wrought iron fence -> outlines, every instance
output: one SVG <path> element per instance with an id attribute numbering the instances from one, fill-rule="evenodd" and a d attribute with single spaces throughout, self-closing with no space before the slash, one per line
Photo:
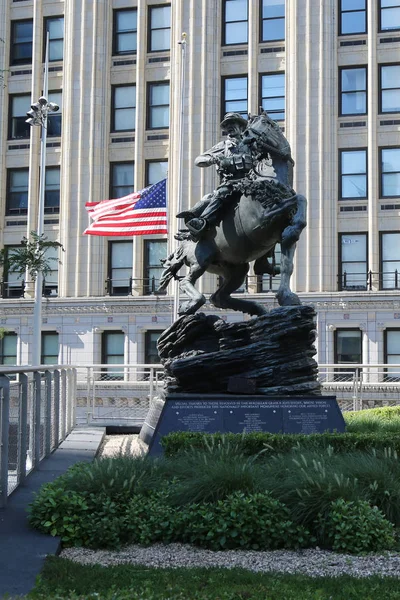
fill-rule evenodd
<path id="1" fill-rule="evenodd" d="M 41 460 L 49 455 L 70 432 L 75 424 L 76 370 L 72 367 L 50 367 L 45 366 L 37 368 L 0 367 L 0 507 L 5 506 L 8 495 L 22 483 L 29 472 L 38 467 Z"/>
<path id="2" fill-rule="evenodd" d="M 378 289 L 379 290 L 396 290 L 400 289 L 400 274 L 397 269 L 395 271 L 389 272 L 375 272 L 371 271 L 357 272 L 344 272 L 338 275 L 338 287 L 339 291 L 370 291 Z"/>

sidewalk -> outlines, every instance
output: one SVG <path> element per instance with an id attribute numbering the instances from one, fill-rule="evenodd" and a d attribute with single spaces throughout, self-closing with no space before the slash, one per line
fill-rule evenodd
<path id="1" fill-rule="evenodd" d="M 42 534 L 30 528 L 27 521 L 27 507 L 32 502 L 34 493 L 38 491 L 43 484 L 52 481 L 66 471 L 69 467 L 78 462 L 90 462 L 96 455 L 105 435 L 105 428 L 76 428 L 50 457 L 40 462 L 40 470 L 35 471 L 27 477 L 25 485 L 21 486 L 9 497 L 7 507 L 0 510 L 0 600 L 6 594 L 13 596 L 27 594 L 34 585 L 36 577 L 42 569 L 46 555 L 58 553 L 61 539 Z"/>

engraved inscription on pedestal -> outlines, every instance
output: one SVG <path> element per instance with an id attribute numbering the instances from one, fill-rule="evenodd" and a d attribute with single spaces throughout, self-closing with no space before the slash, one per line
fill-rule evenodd
<path id="1" fill-rule="evenodd" d="M 161 438 L 171 432 L 182 431 L 213 433 L 219 432 L 242 433 L 260 432 L 302 434 L 321 433 L 328 431 L 344 432 L 345 427 L 344 420 L 336 401 L 336 397 L 303 398 L 281 397 L 273 398 L 254 395 L 250 400 L 247 396 L 219 395 L 208 395 L 203 399 L 197 395 L 171 394 L 167 397 L 149 449 L 150 454 L 159 454 L 163 451 L 160 442 Z"/>

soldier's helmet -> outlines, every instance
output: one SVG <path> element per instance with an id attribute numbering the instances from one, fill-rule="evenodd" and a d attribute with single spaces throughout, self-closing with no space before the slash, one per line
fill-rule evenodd
<path id="1" fill-rule="evenodd" d="M 248 122 L 247 119 L 243 118 L 239 113 L 229 112 L 224 117 L 220 125 L 223 133 L 225 132 L 227 127 L 230 125 L 235 124 L 235 123 L 239 125 L 243 128 L 243 131 L 247 126 Z"/>

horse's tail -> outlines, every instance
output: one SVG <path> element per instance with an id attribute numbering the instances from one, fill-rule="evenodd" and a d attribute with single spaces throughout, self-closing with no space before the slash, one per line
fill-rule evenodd
<path id="1" fill-rule="evenodd" d="M 177 274 L 185 262 L 185 254 L 184 250 L 182 246 L 177 246 L 179 247 L 162 262 L 164 269 L 160 279 L 158 290 L 160 292 L 165 290 L 172 279 L 178 279 Z"/>

